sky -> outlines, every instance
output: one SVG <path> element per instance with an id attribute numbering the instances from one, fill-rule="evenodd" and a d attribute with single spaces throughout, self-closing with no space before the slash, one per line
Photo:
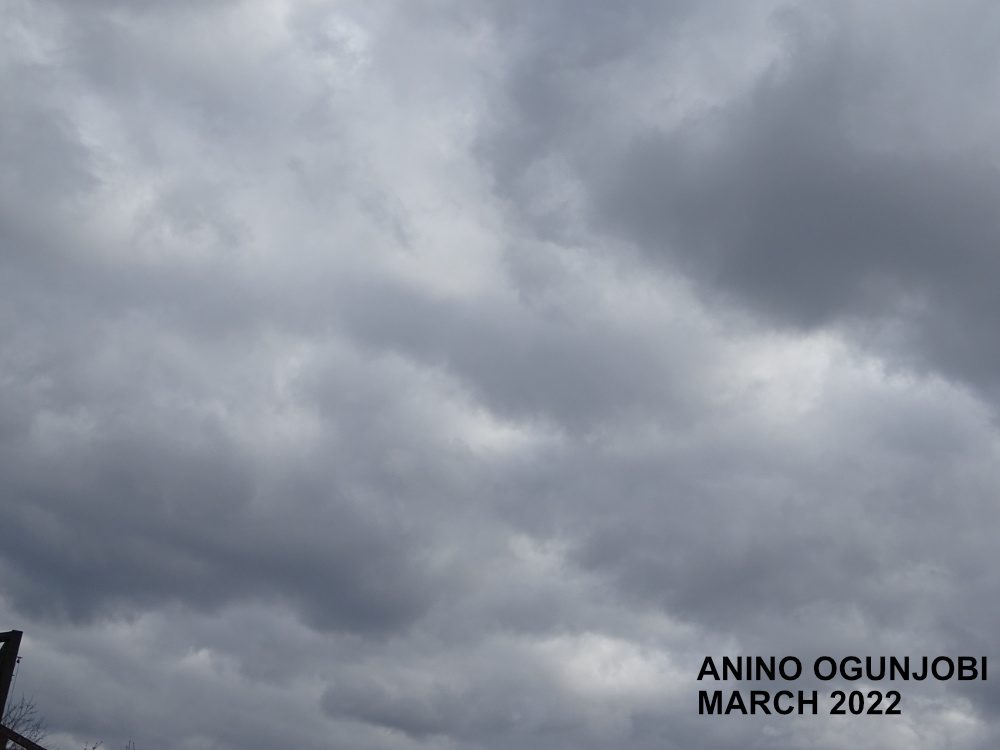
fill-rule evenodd
<path id="1" fill-rule="evenodd" d="M 166 750 L 452 750 L 997 748 L 1000 737 L 1000 671 L 989 681 L 818 682 L 809 675 L 816 656 L 990 656 L 1000 670 L 1000 293 L 1000 6 L 980 0 L 744 0 L 0 0 L 0 629 L 25 631 L 13 697 L 30 696 L 49 723 L 48 747 Z M 819 716 L 699 716 L 698 689 L 789 688 L 820 691 Z M 797 656 L 808 673 L 798 683 L 699 683 L 705 656 Z M 829 716 L 831 690 L 900 690 L 900 716 Z"/>

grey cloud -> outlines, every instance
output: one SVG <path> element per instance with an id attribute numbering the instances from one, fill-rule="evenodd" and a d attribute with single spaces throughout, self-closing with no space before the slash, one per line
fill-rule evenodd
<path id="1" fill-rule="evenodd" d="M 255 597 L 288 602 L 298 608 L 309 622 L 322 629 L 345 628 L 376 632 L 406 625 L 426 607 L 427 585 L 406 559 L 401 537 L 376 528 L 338 499 L 336 489 L 277 483 L 265 491 L 284 499 L 282 511 L 254 512 L 252 505 L 262 490 L 254 471 L 219 447 L 193 450 L 140 435 L 122 435 L 111 441 L 97 440 L 89 450 L 61 454 L 58 465 L 22 454 L 5 466 L 6 485 L 2 524 L 12 538 L 4 550 L 11 600 L 28 613 L 79 619 L 176 599 L 211 609 L 235 600 Z M 312 518 L 303 526 L 289 518 Z"/>
<path id="2" fill-rule="evenodd" d="M 931 368 L 993 391 L 996 381 L 996 341 L 990 321 L 997 315 L 990 281 L 997 273 L 994 248 L 1000 231 L 993 209 L 1000 197 L 1000 178 L 987 144 L 891 138 L 911 126 L 893 106 L 921 110 L 896 92 L 919 87 L 895 55 L 918 51 L 874 47 L 855 21 L 831 11 L 821 24 L 797 9 L 774 16 L 772 25 L 785 51 L 753 87 L 711 108 L 689 114 L 677 125 L 610 130 L 608 89 L 593 82 L 610 73 L 583 60 L 557 61 L 547 56 L 519 56 L 499 110 L 513 125 L 488 131 L 482 153 L 497 176 L 500 190 L 542 235 L 572 242 L 579 225 L 634 242 L 654 266 L 691 275 L 710 304 L 741 304 L 770 322 L 805 330 L 837 325 L 908 367 Z M 547 209 L 529 175 L 546 170 L 581 194 L 580 202 Z M 678 30 L 659 19 L 630 31 L 632 60 L 654 40 L 670 46 Z M 969 2 L 949 19 L 950 34 L 973 27 L 982 8 Z M 992 80 L 961 55 L 949 64 L 951 75 Z M 516 123 L 522 120 L 534 128 L 530 137 Z M 947 95 L 933 88 L 923 98 Z"/>
<path id="3" fill-rule="evenodd" d="M 363 346 L 397 351 L 428 366 L 441 368 L 459 378 L 491 411 L 517 419 L 535 419 L 582 433 L 606 419 L 632 412 L 654 402 L 681 419 L 690 418 L 690 408 L 684 397 L 696 395 L 684 372 L 689 361 L 708 353 L 700 350 L 693 336 L 679 327 L 660 334 L 691 342 L 686 364 L 671 361 L 649 345 L 649 332 L 630 332 L 590 316 L 574 319 L 557 313 L 542 321 L 515 308 L 499 310 L 422 298 L 405 288 L 380 288 L 347 290 L 339 303 L 343 307 L 340 319 L 351 336 Z"/>
<path id="4" fill-rule="evenodd" d="M 769 80 L 738 103 L 675 134 L 644 136 L 624 159 L 617 182 L 596 199 L 608 216 L 654 256 L 669 258 L 713 288 L 720 288 L 777 320 L 807 329 L 853 318 L 897 318 L 916 329 L 912 335 L 934 366 L 981 383 L 992 384 L 997 366 L 989 352 L 996 349 L 992 329 L 977 323 L 995 316 L 990 280 L 997 271 L 993 248 L 1000 232 L 994 209 L 1000 194 L 1000 176 L 994 167 L 970 156 L 884 154 L 850 142 L 850 83 L 839 80 L 845 67 L 833 54 L 818 61 L 794 59 L 787 79 Z"/>
<path id="5" fill-rule="evenodd" d="M 1000 184 L 987 157 L 994 135 L 955 121 L 982 110 L 899 53 L 931 35 L 928 5 L 911 5 L 890 28 L 876 7 L 772 12 L 779 4 L 602 2 L 214 4 L 8 3 L 0 13 L 19 29 L 0 50 L 5 115 L 0 125 L 0 623 L 28 632 L 19 686 L 35 694 L 65 747 L 96 739 L 148 747 L 546 748 L 849 747 L 919 737 L 918 747 L 993 747 L 997 699 L 990 686 L 922 686 L 903 719 L 860 738 L 819 718 L 812 722 L 702 721 L 694 711 L 696 669 L 705 653 L 990 653 L 995 643 L 996 432 L 982 397 L 994 383 L 993 210 Z M 977 5 L 962 5 L 940 43 L 958 78 L 986 55 L 969 90 L 988 90 L 991 44 L 960 45 Z M 918 138 L 905 138 L 906 112 L 879 99 L 906 85 L 932 105 L 957 103 Z M 978 133 L 975 147 L 944 148 L 942 134 Z M 771 68 L 750 59 L 764 48 Z"/>

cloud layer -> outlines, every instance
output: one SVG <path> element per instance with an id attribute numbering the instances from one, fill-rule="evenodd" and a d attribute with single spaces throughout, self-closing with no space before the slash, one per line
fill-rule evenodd
<path id="1" fill-rule="evenodd" d="M 0 1 L 0 627 L 26 631 L 15 692 L 34 695 L 58 748 L 91 741 L 190 750 L 270 747 L 479 748 L 995 747 L 1000 695 L 989 682 L 906 684 L 902 717 L 698 717 L 696 675 L 704 655 L 993 655 L 1000 616 L 994 535 L 999 523 L 997 277 L 998 13 L 988 4 L 746 2 L 502 2 L 85 2 Z"/>

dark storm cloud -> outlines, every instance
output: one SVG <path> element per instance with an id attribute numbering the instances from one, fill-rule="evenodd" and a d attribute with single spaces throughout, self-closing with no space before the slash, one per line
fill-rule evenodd
<path id="1" fill-rule="evenodd" d="M 991 281 L 1000 270 L 1000 229 L 995 208 L 1000 200 L 1000 173 L 990 161 L 974 154 L 886 154 L 851 141 L 851 94 L 860 84 L 835 54 L 822 54 L 817 61 L 802 51 L 788 61 L 789 72 L 774 75 L 740 101 L 668 135 L 643 134 L 625 158 L 617 181 L 597 199 L 614 223 L 655 256 L 667 257 L 711 287 L 719 288 L 777 320 L 807 329 L 854 318 L 899 318 L 926 359 L 937 368 L 980 384 L 995 385 L 997 377 L 995 328 L 982 322 L 997 317 L 996 300 Z"/>
<path id="2" fill-rule="evenodd" d="M 346 503 L 334 480 L 325 476 L 268 477 L 240 456 L 213 421 L 176 419 L 158 431 L 152 426 L 164 416 L 148 412 L 145 419 L 92 423 L 85 412 L 97 410 L 92 395 L 63 393 L 56 396 L 76 402 L 62 407 L 78 411 L 86 444 L 59 443 L 38 420 L 26 421 L 5 435 L 4 485 L 0 522 L 11 536 L 3 551 L 12 603 L 30 613 L 78 619 L 177 599 L 211 609 L 241 598 L 260 597 L 292 603 L 316 628 L 354 628 L 371 632 L 394 628 L 414 618 L 426 605 L 426 585 L 406 557 L 401 536 L 374 526 Z M 58 410 L 59 404 L 33 399 L 25 411 Z"/>
<path id="3" fill-rule="evenodd" d="M 991 281 L 998 273 L 1000 174 L 988 145 L 947 141 L 914 145 L 901 137 L 884 136 L 886 120 L 902 132 L 907 128 L 898 91 L 914 88 L 910 72 L 896 55 L 921 53 L 915 40 L 898 48 L 875 46 L 855 19 L 832 12 L 818 24 L 806 11 L 775 14 L 771 26 L 781 34 L 782 55 L 754 85 L 723 103 L 688 114 L 678 125 L 662 128 L 635 127 L 629 133 L 603 131 L 614 94 L 594 83 L 656 40 L 668 48 L 687 27 L 678 23 L 633 27 L 628 52 L 597 54 L 604 37 L 595 25 L 579 42 L 572 60 L 545 53 L 517 58 L 504 100 L 512 122 L 531 125 L 532 133 L 517 125 L 492 133 L 484 148 L 504 191 L 548 235 L 573 222 L 565 211 L 543 211 L 525 176 L 546 163 L 562 164 L 562 175 L 581 190 L 589 227 L 623 236 L 639 245 L 654 264 L 691 274 L 711 300 L 743 304 L 772 322 L 808 330 L 833 324 L 853 326 L 857 335 L 884 352 L 893 351 L 904 365 L 927 366 L 992 390 L 997 382 L 996 298 Z M 962 4 L 944 28 L 953 35 L 972 28 L 984 11 L 978 3 Z M 993 69 L 964 71 L 971 52 L 946 63 L 968 78 L 989 78 Z M 593 50 L 597 64 L 583 50 Z"/>
<path id="4" fill-rule="evenodd" d="M 705 2 L 303 3 L 93 3 L 8 2 L 2 9 L 0 157 L 0 626 L 26 629 L 20 686 L 35 694 L 65 747 L 104 738 L 106 746 L 177 747 L 550 748 L 995 746 L 996 691 L 925 685 L 899 722 L 831 732 L 828 721 L 705 723 L 694 711 L 697 667 L 705 653 L 992 653 L 999 614 L 994 559 L 997 436 L 982 402 L 963 383 L 992 384 L 997 174 L 971 145 L 946 149 L 940 136 L 962 131 L 946 111 L 926 138 L 905 139 L 907 117 L 881 102 L 901 87 L 944 103 L 946 85 L 899 54 L 944 28 L 938 52 L 968 72 L 971 4 L 942 26 L 921 3 L 906 12 Z M 987 153 L 994 136 L 983 126 L 975 146 Z M 956 112 L 978 113 L 972 100 L 955 96 Z M 993 59 L 986 30 L 975 54 Z M 989 91 L 985 61 L 974 91 Z"/>

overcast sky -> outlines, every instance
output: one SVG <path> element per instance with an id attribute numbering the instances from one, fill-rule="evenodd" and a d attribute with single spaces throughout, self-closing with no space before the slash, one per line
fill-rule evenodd
<path id="1" fill-rule="evenodd" d="M 136 741 L 138 750 L 695 750 L 888 748 L 984 750 L 1000 743 L 1000 5 L 982 0 L 243 0 L 0 0 L 0 628 L 25 631 L 14 696 L 34 696 L 54 749 Z M 696 677 L 704 655 L 820 656 L 984 656 L 997 659 L 992 681 L 902 683 L 902 716 L 699 717 Z"/>

